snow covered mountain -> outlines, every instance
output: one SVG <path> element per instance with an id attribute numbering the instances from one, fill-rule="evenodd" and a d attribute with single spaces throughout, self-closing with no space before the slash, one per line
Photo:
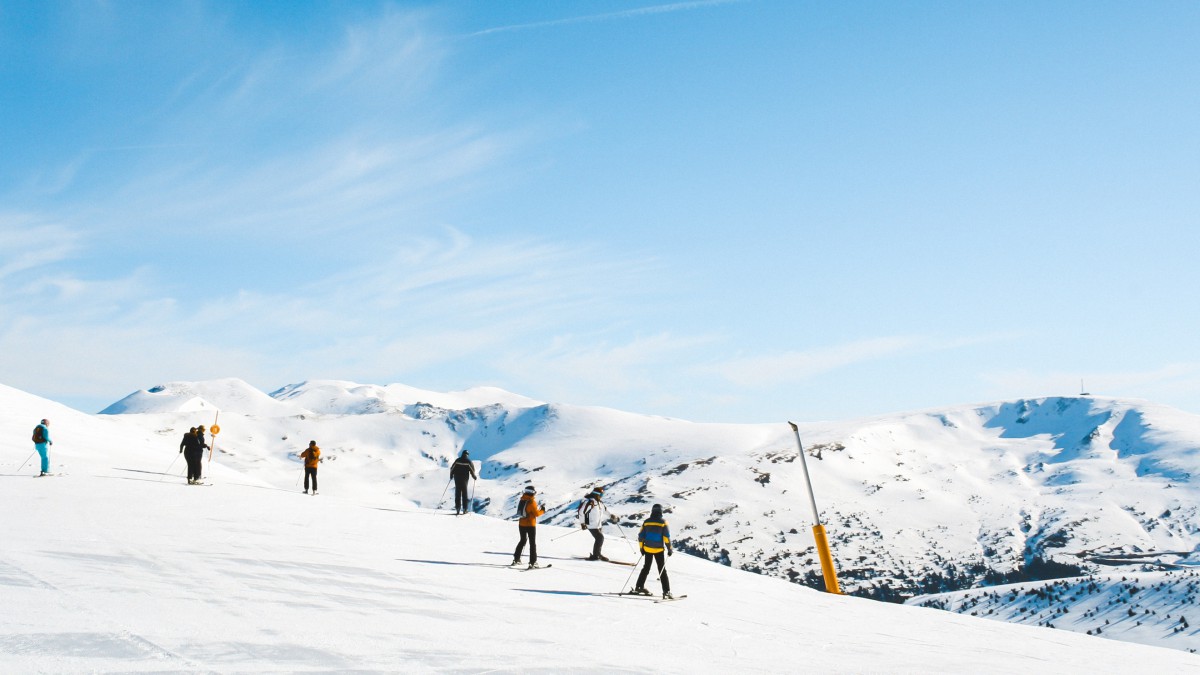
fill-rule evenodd
<path id="1" fill-rule="evenodd" d="M 626 586 L 630 568 L 578 560 L 577 530 L 542 526 L 539 557 L 552 568 L 533 572 L 505 568 L 517 533 L 512 523 L 474 515 L 456 519 L 366 487 L 439 490 L 444 467 L 424 481 L 369 478 L 367 452 L 390 463 L 415 439 L 431 446 L 451 418 L 461 438 L 487 440 L 552 434 L 563 419 L 590 412 L 592 423 L 627 419 L 611 411 L 496 407 L 435 413 L 424 419 L 397 412 L 328 416 L 309 412 L 267 420 L 222 409 L 230 450 L 205 469 L 213 485 L 191 488 L 178 477 L 175 424 L 210 422 L 208 410 L 91 416 L 0 386 L 1 511 L 6 515 L 0 562 L 0 672 L 656 672 L 958 672 L 1005 673 L 1052 668 L 1056 672 L 1200 672 L 1200 661 L 1185 653 L 824 593 L 679 554 L 669 559 L 674 589 L 689 598 L 668 604 L 610 595 Z M 271 436 L 295 425 L 333 437 L 356 419 L 363 428 L 322 470 L 322 497 L 302 496 L 275 469 L 294 463 L 249 452 L 260 445 L 293 447 Z M 53 422 L 52 466 L 62 476 L 32 479 L 17 467 L 29 450 L 28 433 L 42 416 Z M 500 456 L 519 449 L 496 444 L 485 464 L 500 472 Z M 608 552 L 631 557 L 630 548 L 616 534 Z M 635 417 L 652 430 L 671 421 Z M 565 440 L 563 457 L 579 462 Z"/>
<path id="2" fill-rule="evenodd" d="M 666 505 L 678 548 L 731 566 L 822 587 L 795 440 L 788 425 L 703 424 L 605 409 L 542 403 L 494 389 L 440 395 L 404 387 L 321 381 L 289 386 L 273 393 L 274 411 L 237 379 L 217 382 L 167 385 L 163 391 L 179 392 L 177 408 L 117 404 L 106 411 L 170 438 L 169 447 L 188 426 L 209 421 L 193 401 L 222 402 L 218 462 L 279 487 L 293 488 L 301 475 L 295 455 L 312 439 L 324 448 L 323 491 L 406 500 L 414 506 L 435 507 L 446 498 L 447 466 L 464 447 L 479 464 L 481 479 L 474 488 L 478 512 L 508 517 L 523 485 L 532 481 L 551 506 L 550 523 L 569 525 L 579 499 L 592 485 L 605 485 L 608 504 L 628 524 L 640 521 L 654 502 Z M 951 408 L 844 422 L 801 424 L 800 429 L 844 592 L 887 600 L 993 584 L 1086 574 L 1123 555 L 1196 549 L 1200 539 L 1196 518 L 1200 497 L 1193 477 L 1200 469 L 1200 417 L 1146 402 L 1083 397 L 1053 398 Z M 1138 570 L 1142 559 L 1125 557 Z"/>

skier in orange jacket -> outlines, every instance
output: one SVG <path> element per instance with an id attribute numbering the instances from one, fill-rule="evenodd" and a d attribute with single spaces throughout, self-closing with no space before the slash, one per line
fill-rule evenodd
<path id="1" fill-rule="evenodd" d="M 520 565 L 522 552 L 527 540 L 530 547 L 530 559 L 529 568 L 540 567 L 537 563 L 536 532 L 537 518 L 545 513 L 544 509 L 540 508 L 535 499 L 536 489 L 531 485 L 527 485 L 519 500 L 517 510 L 519 518 L 519 527 L 520 539 L 514 554 L 513 565 Z"/>
<path id="2" fill-rule="evenodd" d="M 304 492 L 308 495 L 309 487 L 309 481 L 310 475 L 312 482 L 312 493 L 314 496 L 317 492 L 317 469 L 320 457 L 320 450 L 315 441 L 310 441 L 308 448 L 300 454 L 304 461 L 305 466 L 304 485 Z"/>

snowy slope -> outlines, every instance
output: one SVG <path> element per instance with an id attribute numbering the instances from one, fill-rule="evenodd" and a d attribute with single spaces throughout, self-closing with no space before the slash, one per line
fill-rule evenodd
<path id="1" fill-rule="evenodd" d="M 801 433 L 845 591 L 884 600 L 999 583 L 1090 573 L 1120 554 L 1193 550 L 1200 542 L 1197 524 L 1200 418 L 1148 402 L 1092 398 L 1051 398 L 883 416 L 846 422 L 802 424 Z M 326 381 L 287 386 L 275 395 L 305 413 L 268 417 L 222 408 L 219 462 L 282 488 L 295 489 L 301 474 L 295 454 L 313 439 L 325 450 L 322 478 L 325 493 L 395 499 L 426 507 L 446 503 L 447 465 L 465 447 L 477 462 L 482 480 L 473 486 L 478 511 L 500 517 L 510 514 L 523 484 L 533 481 L 548 500 L 553 523 L 570 524 L 577 501 L 594 483 L 607 486 L 607 502 L 629 524 L 639 521 L 656 501 L 668 507 L 678 548 L 737 567 L 821 587 L 795 440 L 788 425 L 701 424 L 599 408 L 540 403 L 498 391 L 495 397 L 404 395 L 405 388 Z M 177 412 L 116 416 L 166 433 L 173 443 L 186 427 L 207 421 L 207 413 Z M 441 407 L 429 400 L 474 407 Z M 1139 569 L 1139 558 L 1123 559 Z"/>
<path id="2" fill-rule="evenodd" d="M 1016 584 L 918 597 L 907 601 L 908 605 L 935 608 L 1012 623 L 1050 627 L 1119 640 L 1159 646 L 1168 646 L 1194 653 L 1200 652 L 1200 575 L 1193 561 L 1174 571 L 1142 573 L 1114 573 L 1049 581 Z"/>
<path id="3" fill-rule="evenodd" d="M 475 515 L 458 518 L 344 487 L 333 467 L 325 467 L 334 488 L 317 498 L 269 485 L 216 463 L 207 469 L 215 485 L 196 488 L 160 474 L 175 436 L 138 429 L 147 416 L 86 416 L 6 388 L 0 390 L 0 404 L 17 418 L 50 416 L 57 431 L 55 461 L 67 476 L 35 479 L 14 471 L 24 454 L 20 441 L 6 441 L 0 511 L 7 514 L 0 566 L 0 672 L 667 672 L 1019 672 L 1200 672 L 1200 659 L 1185 653 L 822 593 L 680 554 L 669 559 L 675 590 L 690 597 L 671 604 L 603 595 L 624 587 L 629 568 L 575 560 L 577 531 L 542 526 L 540 554 L 551 569 L 528 572 L 504 568 L 515 540 L 514 523 Z M 25 433 L 24 425 L 7 416 L 0 430 L 6 440 Z M 621 553 L 619 537 L 609 553 Z"/>

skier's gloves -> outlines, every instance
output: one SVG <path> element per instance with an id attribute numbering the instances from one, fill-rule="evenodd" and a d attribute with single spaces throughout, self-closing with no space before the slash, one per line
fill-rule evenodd
<path id="1" fill-rule="evenodd" d="M 669 557 L 673 555 L 673 549 L 669 548 L 668 547 L 667 552 L 668 557 Z"/>

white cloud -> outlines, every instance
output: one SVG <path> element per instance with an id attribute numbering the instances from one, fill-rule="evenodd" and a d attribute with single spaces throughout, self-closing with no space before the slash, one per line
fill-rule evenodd
<path id="1" fill-rule="evenodd" d="M 663 4 L 606 13 L 496 27 L 473 32 L 469 37 L 474 37 L 500 33 L 596 22 L 637 18 L 645 16 L 698 9 L 706 7 L 744 2 L 747 0 L 696 0 L 692 1 Z"/>
<path id="2" fill-rule="evenodd" d="M 7 384 L 34 390 L 52 380 L 60 390 L 92 395 L 100 386 L 134 388 L 169 379 L 194 379 L 234 375 L 272 387 L 320 373 L 372 380 L 451 366 L 477 373 L 489 371 L 497 354 L 520 352 L 567 326 L 608 322 L 642 283 L 643 261 L 628 263 L 590 248 L 577 249 L 543 242 L 491 242 L 475 240 L 451 228 L 418 240 L 395 255 L 274 293 L 248 289 L 197 303 L 182 302 L 159 291 L 161 271 L 142 269 L 114 279 L 85 280 L 58 272 L 54 264 L 41 265 L 18 291 L 0 293 L 0 305 L 9 321 L 0 330 L 0 352 Z M 477 383 L 468 373 L 461 385 Z M 604 284 L 587 283 L 601 277 Z M 108 392 L 114 398 L 126 392 Z"/>
<path id="3" fill-rule="evenodd" d="M 602 336 L 558 335 L 548 345 L 536 348 L 514 349 L 498 360 L 498 369 L 514 381 L 526 382 L 532 388 L 551 398 L 563 398 L 577 402 L 589 391 L 593 402 L 606 399 L 616 394 L 648 393 L 658 391 L 678 391 L 677 383 L 661 381 L 662 373 L 686 362 L 686 354 L 712 342 L 713 338 L 705 336 L 676 336 L 661 332 L 655 335 L 634 337 L 623 341 Z M 666 399 L 673 399 L 675 394 L 668 394 Z"/>
<path id="4" fill-rule="evenodd" d="M 731 359 L 717 364 L 697 367 L 697 371 L 717 374 L 735 385 L 745 387 L 766 387 L 804 379 L 854 364 L 888 357 L 922 348 L 928 343 L 918 337 L 896 336 L 870 339 L 804 351 L 792 351 L 769 355 L 750 356 Z"/>
<path id="5" fill-rule="evenodd" d="M 7 277 L 44 265 L 70 258 L 78 249 L 81 237 L 79 233 L 53 221 L 43 220 L 28 214 L 0 214 L 0 283 Z"/>

